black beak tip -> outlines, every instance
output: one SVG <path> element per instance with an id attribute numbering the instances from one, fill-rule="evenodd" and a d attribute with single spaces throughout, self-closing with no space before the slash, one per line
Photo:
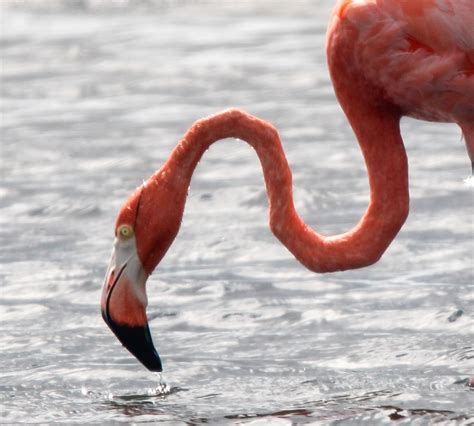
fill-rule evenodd
<path id="1" fill-rule="evenodd" d="M 111 320 L 111 318 L 103 312 L 103 317 L 108 326 L 127 350 L 133 355 L 149 370 L 153 372 L 162 372 L 162 364 L 159 356 L 154 346 L 148 324 L 141 326 L 130 326 L 118 324 Z"/>

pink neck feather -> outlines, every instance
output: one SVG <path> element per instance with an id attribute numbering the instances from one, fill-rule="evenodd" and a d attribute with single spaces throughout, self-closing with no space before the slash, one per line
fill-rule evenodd
<path id="1" fill-rule="evenodd" d="M 408 212 L 408 185 L 406 155 L 400 135 L 398 119 L 387 114 L 371 117 L 365 116 L 364 126 L 353 126 L 361 146 L 368 169 L 371 194 L 369 206 L 359 223 L 347 233 L 335 236 L 325 237 L 317 233 L 304 223 L 294 208 L 292 188 L 292 177 L 277 130 L 268 123 L 237 109 L 232 109 L 198 121 L 193 125 L 173 151 L 169 159 L 161 171 L 178 180 L 180 185 L 189 185 L 194 170 L 205 151 L 212 143 L 225 138 L 236 138 L 244 140 L 254 148 L 261 163 L 267 190 L 269 203 L 269 221 L 272 232 L 304 266 L 315 272 L 330 272 L 362 267 L 376 262 L 386 249 L 401 227 Z M 357 120 L 349 115 L 352 123 Z"/>

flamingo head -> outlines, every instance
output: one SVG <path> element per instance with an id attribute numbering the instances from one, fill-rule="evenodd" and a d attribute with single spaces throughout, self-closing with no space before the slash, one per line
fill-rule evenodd
<path id="1" fill-rule="evenodd" d="M 115 238 L 112 255 L 103 286 L 101 301 L 101 309 L 103 319 L 122 344 L 127 349 L 147 368 L 152 371 L 162 371 L 161 361 L 153 343 L 146 315 L 147 298 L 146 289 L 147 279 L 165 254 L 178 232 L 184 207 L 186 192 L 163 180 L 162 175 L 158 173 L 133 192 L 118 214 L 115 229 Z"/>

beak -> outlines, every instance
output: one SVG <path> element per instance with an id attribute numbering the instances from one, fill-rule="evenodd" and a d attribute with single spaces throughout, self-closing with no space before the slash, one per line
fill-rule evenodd
<path id="1" fill-rule="evenodd" d="M 146 315 L 147 298 L 145 287 L 148 275 L 143 268 L 135 250 L 124 259 L 124 253 L 120 253 L 116 246 L 114 250 L 104 283 L 101 302 L 101 309 L 103 319 L 125 348 L 130 352 L 150 371 L 161 372 L 162 366 L 160 358 L 154 346 L 151 335 Z"/>

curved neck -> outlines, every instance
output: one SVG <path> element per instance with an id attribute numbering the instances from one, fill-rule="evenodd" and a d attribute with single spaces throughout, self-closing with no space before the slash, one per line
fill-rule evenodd
<path id="1" fill-rule="evenodd" d="M 378 260 L 397 233 L 406 218 L 408 206 L 407 169 L 405 152 L 399 131 L 398 120 L 388 115 L 372 117 L 369 124 L 365 119 L 365 126 L 354 128 L 362 149 L 368 169 L 371 194 L 369 206 L 359 223 L 347 233 L 335 236 L 325 237 L 312 230 L 300 217 L 295 210 L 293 202 L 292 183 L 292 176 L 278 133 L 275 128 L 268 123 L 239 110 L 232 109 L 198 121 L 193 125 L 173 151 L 169 159 L 160 171 L 161 176 L 164 172 L 169 180 L 174 180 L 175 186 L 188 188 L 194 170 L 205 151 L 212 143 L 225 138 L 236 138 L 244 140 L 255 149 L 262 166 L 269 202 L 269 221 L 272 232 L 304 266 L 315 272 L 329 272 L 366 266 Z"/>

